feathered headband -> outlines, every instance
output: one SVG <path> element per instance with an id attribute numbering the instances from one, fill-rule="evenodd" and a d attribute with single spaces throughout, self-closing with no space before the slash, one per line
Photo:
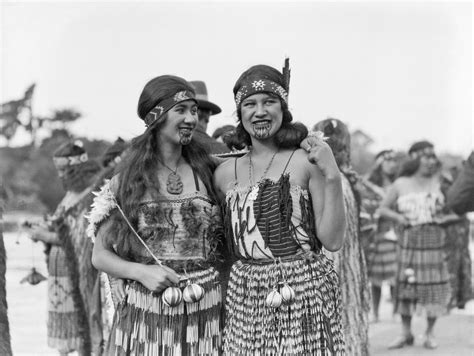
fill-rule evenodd
<path id="1" fill-rule="evenodd" d="M 235 101 L 237 108 L 238 108 L 244 99 L 252 95 L 259 93 L 265 92 L 269 92 L 275 94 L 281 98 L 288 105 L 288 97 L 290 77 L 289 58 L 286 58 L 284 66 L 282 72 L 284 78 L 284 82 L 286 89 L 279 84 L 267 79 L 258 79 L 246 82 L 240 87 L 235 96 Z"/>

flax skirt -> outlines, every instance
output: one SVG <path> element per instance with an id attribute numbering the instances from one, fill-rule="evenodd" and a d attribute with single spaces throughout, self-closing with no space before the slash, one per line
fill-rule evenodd
<path id="1" fill-rule="evenodd" d="M 399 261 L 397 276 L 397 300 L 396 311 L 402 315 L 412 315 L 415 311 L 419 313 L 424 312 L 429 317 L 436 317 L 446 313 L 451 293 L 445 246 L 445 232 L 442 227 L 432 224 L 424 224 L 411 227 L 406 229 L 400 240 Z M 414 283 L 408 283 L 406 277 L 405 272 L 408 268 L 413 270 L 415 279 Z"/>
<path id="2" fill-rule="evenodd" d="M 188 355 L 219 355 L 221 350 L 221 326 L 220 322 L 222 298 L 218 272 L 212 268 L 188 273 L 189 282 L 201 285 L 205 291 L 204 298 L 197 303 L 182 303 L 175 307 L 169 307 L 162 302 L 161 293 L 155 293 L 150 291 L 138 282 L 133 282 L 128 286 L 127 295 L 117 306 L 106 352 L 107 355 L 171 355 L 175 356 Z M 181 290 L 186 285 L 184 281 L 180 286 Z"/>
<path id="3" fill-rule="evenodd" d="M 331 260 L 319 253 L 311 261 L 300 259 L 285 262 L 260 264 L 237 261 L 232 267 L 226 298 L 224 337 L 224 355 L 344 355 L 344 343 L 341 322 L 341 303 L 338 277 Z M 268 307 L 265 303 L 267 294 L 282 283 L 286 283 L 295 290 L 295 300 L 290 304 L 274 308 Z"/>

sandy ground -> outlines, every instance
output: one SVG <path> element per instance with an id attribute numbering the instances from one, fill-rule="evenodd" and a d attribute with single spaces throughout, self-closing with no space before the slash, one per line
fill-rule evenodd
<path id="1" fill-rule="evenodd" d="M 26 283 L 20 285 L 20 280 L 28 273 L 33 265 L 43 275 L 47 276 L 42 244 L 31 242 L 26 233 L 4 233 L 4 239 L 7 252 L 7 299 L 13 351 L 14 355 L 58 355 L 56 351 L 47 346 L 46 328 L 47 312 L 47 283 L 43 282 L 35 286 Z M 398 334 L 400 330 L 399 318 L 392 316 L 390 303 L 388 299 L 388 289 L 384 288 L 380 314 L 381 321 L 370 325 L 369 335 L 370 339 L 371 355 L 375 356 L 388 355 L 424 355 L 439 356 L 443 355 L 468 356 L 474 356 L 474 301 L 469 302 L 465 310 L 455 310 L 449 315 L 440 319 L 436 327 L 437 340 L 440 345 L 437 350 L 427 350 L 422 347 L 422 336 L 425 325 L 424 318 L 414 317 L 414 330 L 416 337 L 415 346 L 397 350 L 387 350 L 387 346 Z"/>

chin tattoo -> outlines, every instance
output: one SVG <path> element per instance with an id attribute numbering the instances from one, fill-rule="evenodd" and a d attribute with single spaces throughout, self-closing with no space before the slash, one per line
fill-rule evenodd
<path id="1" fill-rule="evenodd" d="M 192 137 L 192 133 L 187 130 L 181 130 L 179 131 L 180 143 L 182 145 L 188 145 L 191 141 Z"/>
<path id="2" fill-rule="evenodd" d="M 265 139 L 269 137 L 272 126 L 271 123 L 259 123 L 257 124 L 252 124 L 252 128 L 254 136 L 258 139 Z"/>

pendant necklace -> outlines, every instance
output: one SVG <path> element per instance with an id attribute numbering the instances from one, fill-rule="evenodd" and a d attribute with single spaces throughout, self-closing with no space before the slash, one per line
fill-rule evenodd
<path id="1" fill-rule="evenodd" d="M 254 183 L 253 180 L 253 172 L 252 151 L 249 152 L 249 181 L 251 185 L 252 186 L 251 191 L 248 196 L 248 199 L 253 201 L 257 199 L 259 190 L 259 182 L 264 179 L 270 168 L 272 164 L 275 157 L 279 150 L 277 150 L 272 156 L 269 162 L 269 163 L 265 169 L 262 176 L 259 180 L 258 182 Z"/>
<path id="2" fill-rule="evenodd" d="M 168 176 L 166 184 L 166 188 L 168 193 L 175 195 L 181 194 L 183 190 L 183 185 L 182 180 L 180 176 L 177 172 L 179 165 L 179 164 L 181 157 L 180 158 L 177 163 L 176 169 L 172 169 L 165 164 L 162 160 L 158 159 L 159 162 L 171 172 Z"/>

